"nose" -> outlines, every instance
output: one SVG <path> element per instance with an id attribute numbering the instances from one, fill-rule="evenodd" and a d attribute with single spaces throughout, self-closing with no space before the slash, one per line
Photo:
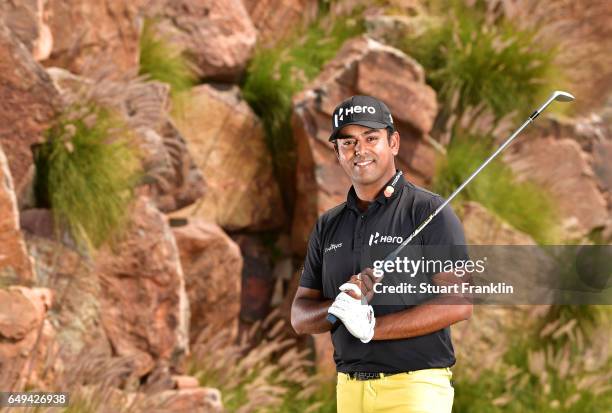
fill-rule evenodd
<path id="1" fill-rule="evenodd" d="M 360 139 L 357 139 L 355 146 L 355 156 L 359 156 L 362 152 L 362 143 Z"/>

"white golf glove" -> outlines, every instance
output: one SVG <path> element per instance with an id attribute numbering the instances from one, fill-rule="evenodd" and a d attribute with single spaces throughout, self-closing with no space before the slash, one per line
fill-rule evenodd
<path id="1" fill-rule="evenodd" d="M 341 320 L 350 333 L 364 343 L 368 343 L 372 338 L 374 334 L 375 318 L 372 306 L 362 302 L 362 300 L 353 298 L 345 292 L 350 289 L 360 294 L 359 288 L 355 285 L 346 283 L 339 287 L 342 291 L 336 298 L 330 307 L 328 313 L 333 314 Z M 352 288 L 355 287 L 357 291 Z"/>

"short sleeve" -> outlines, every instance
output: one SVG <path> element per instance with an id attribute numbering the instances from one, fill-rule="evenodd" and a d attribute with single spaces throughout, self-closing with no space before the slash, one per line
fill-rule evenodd
<path id="1" fill-rule="evenodd" d="M 321 239 L 321 219 L 319 219 L 311 232 L 308 244 L 306 256 L 303 267 L 299 286 L 322 291 L 322 260 Z"/>
<path id="2" fill-rule="evenodd" d="M 444 248 L 439 248 L 435 249 L 437 258 L 450 259 L 454 261 L 459 260 L 469 260 L 463 227 L 460 221 L 449 204 L 443 208 L 440 212 L 428 225 L 423 231 L 422 235 L 423 245 L 428 246 L 444 246 Z M 428 215 L 434 212 L 445 200 L 438 196 L 429 201 L 430 206 Z"/>

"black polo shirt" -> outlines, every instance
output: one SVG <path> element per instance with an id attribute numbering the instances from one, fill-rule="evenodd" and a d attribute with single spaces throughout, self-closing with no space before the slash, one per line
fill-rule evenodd
<path id="1" fill-rule="evenodd" d="M 375 260 L 381 260 L 416 229 L 444 200 L 439 196 L 407 182 L 399 171 L 388 184 L 393 184 L 395 190 L 389 198 L 382 193 L 362 213 L 357 206 L 357 197 L 353 187 L 349 191 L 346 202 L 324 213 L 318 220 L 311 234 L 304 266 L 300 281 L 302 287 L 320 290 L 324 298 L 333 299 L 339 294 L 339 286 L 363 269 L 372 266 Z M 381 372 L 390 373 L 451 366 L 456 362 L 450 335 L 450 327 L 423 336 L 393 340 L 373 340 L 365 344 L 350 334 L 344 325 L 340 324 L 331 334 L 334 347 L 334 358 L 339 372 Z M 451 208 L 447 205 L 410 244 L 418 246 L 433 245 L 454 245 L 464 246 L 465 242 L 462 225 Z M 377 317 L 408 308 L 412 304 L 377 304 L 378 294 L 371 303 Z M 459 247 L 460 256 L 456 256 L 458 248 L 453 248 L 454 259 L 467 259 L 466 247 Z M 388 280 L 386 274 L 383 284 Z M 424 300 L 430 297 L 420 297 Z"/>

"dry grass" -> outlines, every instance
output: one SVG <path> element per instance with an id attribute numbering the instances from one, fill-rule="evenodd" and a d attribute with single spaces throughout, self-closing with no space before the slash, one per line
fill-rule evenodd
<path id="1" fill-rule="evenodd" d="M 563 317 L 557 306 L 534 306 L 518 314 L 519 318 L 510 321 L 514 325 L 505 331 L 499 330 L 489 349 L 496 357 L 478 356 L 479 361 L 488 359 L 486 363 L 460 362 L 456 370 L 456 396 L 454 412 L 488 412 L 492 413 L 536 411 L 541 412 L 603 412 L 612 402 L 612 341 L 609 334 L 610 324 L 609 310 L 604 311 L 597 324 L 588 329 L 580 328 L 585 321 L 590 324 L 588 312 L 599 311 L 595 308 L 568 308 Z M 567 317 L 572 312 L 575 317 Z"/>
<path id="2" fill-rule="evenodd" d="M 69 407 L 35 407 L 19 408 L 22 413 L 127 413 L 162 412 L 167 401 L 156 397 L 155 392 L 148 391 L 155 385 L 150 383 L 145 387 L 132 375 L 134 360 L 129 357 L 111 357 L 93 347 L 86 348 L 69 363 L 62 365 L 57 358 L 57 354 L 53 355 L 50 365 L 55 367 L 45 369 L 44 373 L 40 378 L 40 383 L 47 383 L 43 386 L 28 386 L 25 391 L 65 392 L 69 393 Z M 7 413 L 13 410 L 6 408 L 0 409 L 0 413 Z"/>
<path id="3" fill-rule="evenodd" d="M 288 338 L 286 321 L 273 312 L 263 323 L 256 323 L 244 337 L 237 343 L 233 340 L 229 329 L 215 332 L 210 329 L 203 331 L 193 346 L 189 370 L 191 374 L 197 377 L 201 385 L 219 388 L 223 395 L 223 402 L 228 411 L 240 413 L 259 412 L 287 412 L 292 411 L 309 412 L 320 411 L 331 401 L 319 400 L 321 384 L 316 376 L 312 375 L 312 361 L 308 360 L 310 349 L 301 350 L 297 349 L 295 339 Z"/>

